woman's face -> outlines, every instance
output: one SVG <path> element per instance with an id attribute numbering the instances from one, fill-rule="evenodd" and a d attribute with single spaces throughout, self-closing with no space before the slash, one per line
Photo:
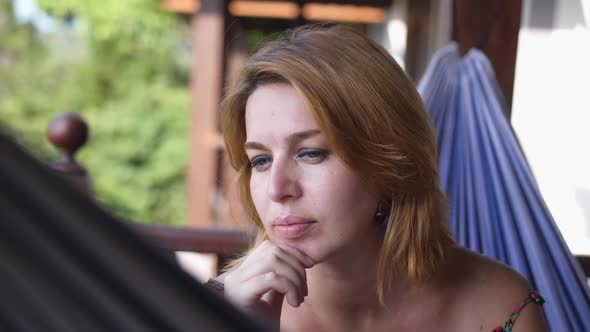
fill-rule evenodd
<path id="1" fill-rule="evenodd" d="M 328 259 L 335 253 L 366 239 L 373 239 L 378 227 L 374 217 L 377 208 L 378 198 L 334 153 L 296 89 L 287 84 L 269 84 L 257 88 L 248 99 L 245 114 L 247 136 L 245 147 L 252 169 L 250 183 L 251 195 L 257 211 L 271 240 L 292 245 L 318 262 Z"/>

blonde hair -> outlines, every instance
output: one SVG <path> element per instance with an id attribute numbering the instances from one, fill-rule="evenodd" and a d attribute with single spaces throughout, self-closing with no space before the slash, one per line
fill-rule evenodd
<path id="1" fill-rule="evenodd" d="M 248 98 L 257 87 L 265 84 L 288 83 L 299 92 L 331 147 L 342 161 L 377 192 L 382 201 L 387 202 L 390 209 L 389 218 L 380 255 L 377 279 L 377 292 L 381 302 L 396 270 L 410 280 L 423 282 L 429 279 L 444 260 L 449 247 L 453 244 L 446 225 L 447 211 L 446 197 L 440 190 L 436 159 L 436 144 L 435 133 L 422 101 L 413 84 L 394 60 L 382 47 L 361 33 L 344 26 L 312 25 L 291 30 L 280 40 L 271 42 L 254 54 L 247 62 L 236 85 L 229 90 L 221 105 L 221 124 L 231 165 L 238 171 L 238 186 L 242 204 L 259 231 L 251 251 L 267 238 L 263 225 L 253 203 L 249 187 L 250 175 L 249 161 L 243 146 L 246 139 L 245 108 Z M 233 267 L 241 263 L 239 258 L 229 266 Z"/>

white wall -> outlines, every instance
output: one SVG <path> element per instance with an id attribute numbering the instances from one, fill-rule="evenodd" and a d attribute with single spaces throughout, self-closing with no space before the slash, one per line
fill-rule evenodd
<path id="1" fill-rule="evenodd" d="M 407 33 L 406 17 L 407 9 L 406 0 L 397 0 L 387 10 L 385 22 L 381 24 L 370 24 L 367 34 L 385 48 L 402 68 L 405 68 L 404 58 L 406 49 Z"/>
<path id="2" fill-rule="evenodd" d="M 522 21 L 519 39 L 515 78 L 512 123 L 524 149 L 545 200 L 573 254 L 590 254 L 590 28 L 590 0 L 524 0 Z"/>

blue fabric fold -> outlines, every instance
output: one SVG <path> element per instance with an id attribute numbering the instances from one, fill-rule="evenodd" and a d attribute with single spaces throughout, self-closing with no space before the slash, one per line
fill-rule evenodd
<path id="1" fill-rule="evenodd" d="M 453 43 L 435 53 L 418 87 L 435 127 L 438 140 L 438 163 L 443 190 L 447 193 L 451 206 L 450 225 L 456 239 L 459 244 L 509 265 L 522 274 L 547 301 L 544 307 L 546 320 L 551 331 L 590 331 L 590 292 L 582 270 L 569 250 L 544 201 L 523 153 L 506 116 L 506 105 L 490 63 L 484 54 L 477 49 L 471 49 L 463 58 L 459 55 L 457 45 Z"/>

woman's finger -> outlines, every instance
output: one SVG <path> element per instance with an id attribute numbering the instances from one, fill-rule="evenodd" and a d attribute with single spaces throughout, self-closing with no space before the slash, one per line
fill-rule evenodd
<path id="1" fill-rule="evenodd" d="M 287 302 L 294 307 L 298 307 L 303 302 L 303 298 L 299 293 L 295 284 L 290 280 L 274 272 L 270 272 L 254 277 L 242 285 L 245 292 L 244 297 L 251 301 L 260 299 L 264 294 L 272 290 L 285 295 Z"/>
<path id="2" fill-rule="evenodd" d="M 282 263 L 279 258 L 292 267 L 296 273 L 298 273 L 304 285 L 305 290 L 305 294 L 307 294 L 307 285 L 305 268 L 309 265 L 309 259 L 298 250 L 292 247 L 284 245 L 278 245 L 270 241 L 264 241 L 260 246 L 253 251 L 245 262 L 241 266 L 240 278 L 243 282 L 258 274 L 269 272 L 273 269 L 267 269 L 267 264 L 273 265 Z M 258 268 L 251 268 L 255 266 Z"/>
<path id="3" fill-rule="evenodd" d="M 284 252 L 278 253 L 269 253 L 268 256 L 261 260 L 262 261 L 253 262 L 247 266 L 242 267 L 239 272 L 239 283 L 244 283 L 255 277 L 271 272 L 275 272 L 279 275 L 289 279 L 297 288 L 302 296 L 307 296 L 307 286 L 306 273 L 304 267 L 297 261 L 293 258 L 290 258 L 288 254 Z M 285 259 L 291 259 L 291 263 L 285 261 Z"/>
<path id="4" fill-rule="evenodd" d="M 276 243 L 275 245 L 277 246 L 299 260 L 305 267 L 306 268 L 311 268 L 315 263 L 312 259 L 296 248 L 286 244 L 280 243 Z"/>
<path id="5" fill-rule="evenodd" d="M 305 295 L 307 295 L 307 281 L 306 277 L 305 264 L 299 259 L 293 255 L 289 252 L 283 249 L 278 246 L 274 246 L 266 251 L 267 252 L 266 259 L 271 260 L 270 264 L 280 264 L 281 261 L 290 265 L 296 273 L 298 273 L 302 283 L 304 284 Z"/>

